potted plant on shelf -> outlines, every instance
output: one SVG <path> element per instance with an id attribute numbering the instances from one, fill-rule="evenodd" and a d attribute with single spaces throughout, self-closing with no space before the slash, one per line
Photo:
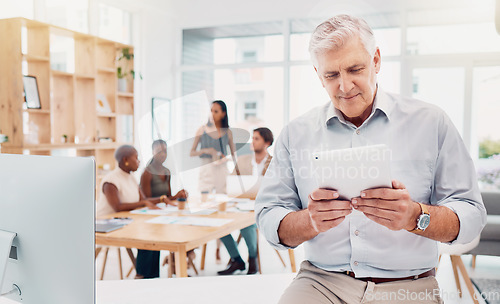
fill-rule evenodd
<path id="1" fill-rule="evenodd" d="M 121 53 L 117 59 L 119 66 L 117 67 L 118 87 L 119 92 L 127 92 L 127 81 L 128 81 L 127 77 L 132 77 L 130 78 L 135 79 L 135 71 L 132 66 L 130 69 L 131 62 L 134 58 L 134 54 L 130 51 L 130 47 L 121 49 Z M 139 76 L 142 80 L 142 75 L 139 74 Z"/>
<path id="2" fill-rule="evenodd" d="M 1 152 L 1 144 L 5 142 L 8 142 L 8 136 L 3 134 L 0 134 L 0 154 Z"/>

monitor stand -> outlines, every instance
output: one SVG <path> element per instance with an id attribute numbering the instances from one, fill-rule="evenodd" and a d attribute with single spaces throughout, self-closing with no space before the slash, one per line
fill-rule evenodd
<path id="1" fill-rule="evenodd" d="M 17 234 L 16 233 L 0 230 L 0 292 L 3 285 L 4 276 L 6 271 L 7 263 L 10 256 L 12 247 L 12 243 Z M 0 294 L 2 296 L 13 293 L 19 291 L 18 287 L 14 285 L 12 290 L 4 294 Z"/>

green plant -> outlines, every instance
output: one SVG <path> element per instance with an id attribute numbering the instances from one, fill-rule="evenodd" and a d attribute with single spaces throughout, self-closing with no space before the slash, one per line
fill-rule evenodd
<path id="1" fill-rule="evenodd" d="M 133 68 L 129 68 L 131 61 L 134 57 L 134 54 L 130 52 L 130 48 L 123 48 L 122 50 L 121 48 L 121 53 L 117 60 L 119 62 L 124 60 L 125 64 L 122 66 L 117 67 L 117 77 L 120 79 L 125 78 L 129 75 L 131 75 L 132 79 L 135 79 L 135 71 Z M 140 79 L 142 79 L 142 75 L 140 73 L 139 75 Z"/>
<path id="2" fill-rule="evenodd" d="M 479 158 L 488 158 L 496 154 L 500 153 L 500 141 L 495 141 L 490 139 L 486 139 L 479 143 Z"/>
<path id="3" fill-rule="evenodd" d="M 1 134 L 0 135 L 0 143 L 8 142 L 8 140 L 9 140 L 7 135 Z"/>

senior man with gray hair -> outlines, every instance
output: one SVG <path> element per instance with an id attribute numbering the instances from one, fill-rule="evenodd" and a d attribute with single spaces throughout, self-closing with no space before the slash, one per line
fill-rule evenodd
<path id="1" fill-rule="evenodd" d="M 381 56 L 371 29 L 363 19 L 340 14 L 320 24 L 312 34 L 309 49 L 316 72 L 331 101 L 294 120 L 283 129 L 275 147 L 275 154 L 256 200 L 256 215 L 259 228 L 274 247 L 284 249 L 304 244 L 306 257 L 296 278 L 282 296 L 281 303 L 442 303 L 434 270 L 438 260 L 437 242 L 454 243 L 468 243 L 476 237 L 485 225 L 486 212 L 479 192 L 473 163 L 456 129 L 445 113 L 437 107 L 421 101 L 384 92 L 377 84 L 377 75 L 381 66 Z M 392 151 L 391 168 L 392 188 L 381 188 L 361 191 L 358 197 L 348 200 L 341 199 L 334 189 L 318 189 L 312 174 L 310 152 L 364 146 L 374 144 L 386 144 Z"/>

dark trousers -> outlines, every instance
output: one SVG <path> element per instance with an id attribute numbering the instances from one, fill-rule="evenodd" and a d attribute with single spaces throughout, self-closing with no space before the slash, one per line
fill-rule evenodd
<path id="1" fill-rule="evenodd" d="M 159 277 L 160 251 L 138 250 L 136 262 L 136 271 L 138 275 L 142 275 L 145 278 L 157 278 Z"/>

